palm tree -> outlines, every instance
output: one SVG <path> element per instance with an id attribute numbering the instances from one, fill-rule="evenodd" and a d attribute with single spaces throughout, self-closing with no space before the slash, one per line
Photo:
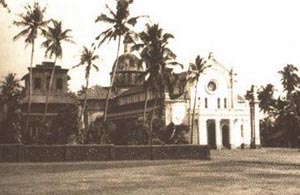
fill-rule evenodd
<path id="1" fill-rule="evenodd" d="M 276 103 L 276 102 L 273 96 L 274 94 L 274 86 L 271 84 L 267 84 L 266 87 L 261 87 L 261 89 L 258 93 L 259 105 L 261 109 L 264 113 L 268 113 L 269 114 L 274 110 Z"/>
<path id="2" fill-rule="evenodd" d="M 193 140 L 194 122 L 195 115 L 197 96 L 197 91 L 199 78 L 206 68 L 210 67 L 210 65 L 208 66 L 207 67 L 206 63 L 203 58 L 200 57 L 200 55 L 198 55 L 195 60 L 195 63 L 190 63 L 190 64 L 187 77 L 189 77 L 186 79 L 192 83 L 195 83 L 195 89 L 194 100 L 192 117 L 191 130 L 191 144 Z"/>
<path id="3" fill-rule="evenodd" d="M 0 90 L 1 97 L 0 102 L 10 100 L 10 99 L 15 97 L 21 94 L 22 88 L 19 82 L 20 82 L 19 79 L 16 78 L 16 74 L 14 73 L 10 73 L 3 79 L 5 80 L 1 81 Z"/>
<path id="4" fill-rule="evenodd" d="M 283 127 L 287 135 L 288 143 L 289 143 L 289 147 L 293 147 L 297 146 L 298 139 L 297 141 L 297 139 L 299 135 L 299 123 L 300 115 L 299 111 L 300 103 L 300 95 L 298 89 L 300 83 L 300 79 L 297 73 L 298 72 L 298 68 L 290 64 L 287 64 L 283 69 L 282 71 L 279 71 L 279 73 L 282 77 L 281 81 L 284 89 L 287 93 L 286 96 L 286 100 L 280 110 L 278 118 L 281 119 L 281 123 L 284 124 Z"/>
<path id="5" fill-rule="evenodd" d="M 35 41 L 39 33 L 43 31 L 46 26 L 49 22 L 49 20 L 45 20 L 44 17 L 44 13 L 45 15 L 46 8 L 41 8 L 38 2 L 35 2 L 33 6 L 29 5 L 25 5 L 25 14 L 21 14 L 19 15 L 20 19 L 20 21 L 13 21 L 16 26 L 26 27 L 12 39 L 16 40 L 22 37 L 25 37 L 25 41 L 26 47 L 29 43 L 32 46 L 30 62 L 29 77 L 29 95 L 28 100 L 27 117 L 26 121 L 25 132 L 27 131 L 29 125 L 31 109 L 32 84 L 32 70 L 34 54 L 35 45 Z"/>
<path id="6" fill-rule="evenodd" d="M 175 61 L 176 55 L 167 47 L 169 39 L 174 38 L 172 34 L 168 33 L 164 33 L 157 23 L 151 26 L 148 23 L 146 26 L 146 30 L 138 34 L 142 42 L 142 43 L 137 44 L 132 47 L 133 50 L 140 50 L 141 59 L 145 62 L 146 69 L 142 76 L 145 78 L 144 84 L 146 91 L 146 96 L 144 110 L 144 121 L 146 121 L 146 112 L 148 97 L 148 92 L 151 91 L 154 96 L 154 102 L 152 114 L 150 123 L 149 136 L 149 144 L 152 145 L 152 140 L 153 124 L 156 108 L 159 99 L 165 100 L 165 92 L 167 88 L 169 92 L 172 99 L 173 95 L 173 88 L 170 78 L 172 74 L 172 70 L 170 66 L 182 65 Z"/>
<path id="7" fill-rule="evenodd" d="M 109 15 L 102 14 L 96 18 L 95 22 L 102 22 L 107 23 L 113 25 L 111 27 L 100 34 L 96 37 L 96 40 L 99 40 L 98 48 L 102 44 L 107 40 L 110 41 L 111 39 L 116 40 L 117 38 L 117 48 L 116 61 L 112 69 L 112 74 L 110 86 L 107 93 L 103 117 L 103 123 L 105 123 L 107 118 L 107 114 L 109 99 L 112 89 L 115 77 L 116 67 L 117 69 L 120 49 L 121 40 L 124 36 L 124 41 L 125 43 L 133 40 L 132 36 L 135 34 L 130 28 L 135 26 L 138 18 L 143 16 L 130 17 L 129 9 L 129 5 L 133 3 L 133 0 L 116 0 L 117 2 L 116 9 L 115 13 L 107 4 L 106 7 L 109 11 Z"/>
<path id="8" fill-rule="evenodd" d="M 287 97 L 288 99 L 290 95 L 298 86 L 299 88 L 300 80 L 300 79 L 297 73 L 298 69 L 298 68 L 290 64 L 288 64 L 282 69 L 284 70 L 279 71 L 279 74 L 282 76 L 281 81 L 285 91 L 287 91 Z"/>
<path id="9" fill-rule="evenodd" d="M 46 37 L 46 41 L 42 42 L 42 46 L 46 48 L 45 55 L 52 59 L 53 55 L 55 56 L 53 68 L 51 74 L 48 92 L 46 97 L 46 101 L 45 108 L 42 121 L 44 124 L 45 120 L 48 106 L 50 93 L 51 93 L 52 86 L 55 72 L 55 68 L 56 62 L 58 58 L 62 58 L 63 54 L 62 46 L 62 42 L 65 42 L 74 43 L 71 39 L 72 37 L 68 34 L 72 31 L 69 29 L 63 30 L 62 27 L 62 22 L 54 20 L 52 20 L 52 25 L 54 26 L 48 26 L 47 31 L 44 31 L 44 36 Z"/>
<path id="10" fill-rule="evenodd" d="M 99 70 L 98 66 L 94 64 L 94 61 L 98 59 L 99 57 L 98 55 L 94 55 L 94 50 L 90 50 L 86 47 L 84 45 L 80 60 L 79 64 L 73 67 L 74 68 L 81 66 L 87 65 L 86 66 L 85 71 L 86 87 L 85 85 L 84 96 L 84 102 L 82 110 L 80 115 L 80 119 L 82 118 L 85 111 L 87 100 L 87 92 L 89 85 L 89 80 L 91 68 L 93 68 L 97 71 L 99 71 Z"/>

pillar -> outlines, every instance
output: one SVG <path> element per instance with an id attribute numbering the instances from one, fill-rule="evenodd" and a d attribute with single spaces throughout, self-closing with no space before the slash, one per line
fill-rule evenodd
<path id="1" fill-rule="evenodd" d="M 252 93 L 252 97 L 250 101 L 250 115 L 251 133 L 251 145 L 250 143 L 251 148 L 255 149 L 260 147 L 260 135 L 259 116 L 259 102 L 257 92 L 257 88 L 256 86 L 252 86 L 251 89 Z"/>
<path id="2" fill-rule="evenodd" d="M 217 149 L 221 149 L 222 147 L 222 141 L 221 126 L 221 121 L 217 119 L 215 122 L 215 129 L 216 133 L 215 131 L 216 139 L 216 145 Z"/>
<path id="3" fill-rule="evenodd" d="M 207 131 L 207 120 L 205 119 L 200 119 L 199 117 L 199 122 L 197 123 L 199 123 L 198 127 L 199 135 L 199 144 L 202 145 L 206 145 L 208 144 Z"/>
<path id="4" fill-rule="evenodd" d="M 234 137 L 235 135 L 234 136 L 235 130 L 234 119 L 232 119 L 234 118 L 230 119 L 229 124 L 230 122 L 229 127 L 229 145 L 230 149 L 235 147 Z"/>

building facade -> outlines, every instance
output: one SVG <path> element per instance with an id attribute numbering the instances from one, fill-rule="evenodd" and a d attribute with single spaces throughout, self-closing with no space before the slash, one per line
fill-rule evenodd
<path id="1" fill-rule="evenodd" d="M 197 90 L 196 106 L 197 110 L 196 119 L 197 128 L 193 138 L 193 143 L 198 143 L 204 145 L 208 144 L 213 148 L 234 148 L 252 146 L 260 146 L 259 117 L 259 111 L 257 97 L 254 97 L 254 101 L 250 104 L 244 97 L 237 94 L 237 86 L 236 75 L 233 71 L 228 69 L 217 61 L 211 52 L 206 62 L 206 64 L 211 67 L 206 69 L 199 79 Z M 193 97 L 195 93 L 194 86 L 192 85 L 191 94 Z M 194 103 L 192 100 L 192 107 Z"/>
<path id="2" fill-rule="evenodd" d="M 32 74 L 33 80 L 32 87 L 31 106 L 31 110 L 30 131 L 26 133 L 28 133 L 32 136 L 38 136 L 39 132 L 37 132 L 38 128 L 34 127 L 39 125 L 35 124 L 42 119 L 44 112 L 46 100 L 46 97 L 48 93 L 51 75 L 53 69 L 54 63 L 52 62 L 44 62 L 41 64 L 39 64 L 32 68 Z M 70 78 L 67 73 L 68 73 L 68 69 L 65 69 L 56 64 L 52 87 L 50 93 L 48 101 L 49 102 L 47 111 L 46 116 L 46 120 L 49 125 L 58 114 L 62 107 L 67 104 L 75 104 L 76 98 L 69 95 L 68 90 L 68 81 Z M 21 102 L 22 104 L 21 110 L 24 117 L 27 116 L 28 103 L 29 99 L 29 73 L 24 75 L 22 79 L 25 83 L 25 95 Z"/>
<path id="3" fill-rule="evenodd" d="M 174 83 L 174 89 L 173 94 L 176 98 L 170 97 L 170 93 L 166 93 L 164 101 L 163 114 L 161 118 L 165 121 L 165 125 L 172 123 L 176 126 L 185 125 L 190 128 L 189 135 L 189 142 L 193 144 L 209 145 L 210 147 L 219 149 L 224 148 L 235 148 L 255 146 L 260 146 L 259 117 L 259 111 L 257 97 L 250 103 L 242 96 L 236 93 L 237 87 L 236 74 L 218 62 L 211 52 L 205 64 L 209 67 L 200 76 L 198 84 L 186 82 L 187 71 L 176 75 L 177 79 Z M 147 116 L 155 109 L 159 109 L 159 106 L 153 108 L 154 96 L 151 91 L 145 91 L 139 76 L 142 72 L 142 66 L 140 60 L 132 54 L 126 53 L 119 58 L 119 62 L 116 73 L 116 77 L 114 85 L 116 89 L 110 100 L 108 112 L 108 120 L 111 120 L 118 124 L 122 124 L 131 120 L 143 120 L 143 115 L 145 107 L 145 98 L 149 99 L 146 108 Z M 95 99 L 92 101 L 88 101 L 87 113 L 92 113 L 92 103 Z M 98 117 L 94 114 L 87 114 L 89 119 Z M 103 96 L 100 97 L 99 102 L 103 101 Z M 193 118 L 193 109 L 195 106 L 195 113 Z M 99 112 L 98 118 L 104 114 Z M 94 122 L 90 119 L 89 122 Z"/>

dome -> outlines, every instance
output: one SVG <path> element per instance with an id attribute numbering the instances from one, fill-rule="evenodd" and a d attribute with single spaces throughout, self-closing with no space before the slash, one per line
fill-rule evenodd
<path id="1" fill-rule="evenodd" d="M 141 60 L 133 54 L 129 53 L 126 53 L 120 56 L 119 57 L 118 65 L 116 71 L 143 71 L 142 62 L 142 60 Z M 116 61 L 115 60 L 114 67 L 116 63 Z"/>
<path id="2" fill-rule="evenodd" d="M 131 53 L 126 53 L 120 56 L 119 57 L 118 64 L 116 68 L 116 73 L 114 82 L 114 86 L 121 88 L 125 88 L 140 85 L 143 83 L 141 77 L 140 79 L 140 75 L 144 72 L 142 64 L 142 59 L 141 61 L 138 57 Z M 116 65 L 116 61 L 115 60 L 114 66 Z"/>

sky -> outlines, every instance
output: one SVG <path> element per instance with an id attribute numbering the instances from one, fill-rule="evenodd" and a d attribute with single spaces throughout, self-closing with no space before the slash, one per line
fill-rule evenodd
<path id="1" fill-rule="evenodd" d="M 135 0 L 130 7 L 131 16 L 142 15 L 148 15 L 153 23 L 158 23 L 167 32 L 172 33 L 176 38 L 170 42 L 170 47 L 177 55 L 177 60 L 186 66 L 195 59 L 197 55 L 207 57 L 209 52 L 213 52 L 215 59 L 228 68 L 232 68 L 238 75 L 239 92 L 244 93 L 252 84 L 259 85 L 274 84 L 279 89 L 280 77 L 278 73 L 286 64 L 292 64 L 299 68 L 300 62 L 300 22 L 299 1 L 295 0 L 225 0 L 145 0 Z M 91 45 L 97 35 L 109 27 L 109 25 L 95 22 L 96 17 L 102 13 L 108 13 L 105 4 L 115 9 L 115 0 L 39 0 L 40 4 L 47 7 L 46 17 L 61 20 L 64 28 L 68 28 L 72 30 L 71 34 L 76 44 L 63 44 L 63 58 L 57 62 L 65 68 L 69 68 L 70 81 L 69 86 L 72 91 L 77 91 L 84 83 L 84 68 L 70 69 L 74 65 L 78 64 L 82 47 Z M 30 46 L 25 47 L 23 38 L 14 42 L 12 37 L 22 30 L 12 24 L 14 20 L 18 20 L 18 14 L 23 12 L 23 8 L 26 3 L 32 3 L 34 0 L 6 0 L 11 12 L 9 13 L 0 6 L 0 74 L 1 80 L 8 72 L 15 72 L 20 79 L 27 71 L 30 61 Z M 101 59 L 97 62 L 100 72 L 92 72 L 90 81 L 92 85 L 98 84 L 104 86 L 109 85 L 109 75 L 116 53 L 116 42 L 113 41 L 100 47 L 97 53 Z M 37 42 L 34 64 L 39 64 L 45 60 L 51 60 L 44 57 L 44 49 L 39 46 L 44 39 L 40 38 Z M 142 31 L 148 19 L 141 19 L 136 31 Z"/>

